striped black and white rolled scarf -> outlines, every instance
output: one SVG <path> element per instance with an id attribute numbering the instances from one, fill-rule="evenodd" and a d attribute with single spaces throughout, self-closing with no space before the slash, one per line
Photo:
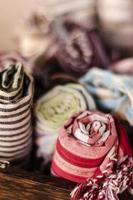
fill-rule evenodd
<path id="1" fill-rule="evenodd" d="M 8 161 L 12 163 L 16 163 L 19 165 L 26 162 L 28 159 L 30 155 L 32 146 L 32 139 L 31 116 L 31 110 L 33 91 L 33 81 L 32 77 L 25 73 L 25 72 L 21 63 L 17 63 L 15 64 L 9 65 L 9 67 L 1 72 L 0 73 L 0 160 L 3 161 Z"/>

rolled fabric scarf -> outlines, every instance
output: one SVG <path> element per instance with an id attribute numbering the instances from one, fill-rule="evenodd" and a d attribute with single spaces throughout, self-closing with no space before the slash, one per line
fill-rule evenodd
<path id="1" fill-rule="evenodd" d="M 74 1 L 68 0 L 45 0 L 45 5 L 49 11 L 53 19 L 58 18 L 63 18 L 63 17 L 76 22 L 82 24 L 86 25 L 90 27 L 94 27 L 95 26 L 96 10 L 96 0 L 83 0 L 85 1 L 79 0 L 72 0 Z"/>
<path id="2" fill-rule="evenodd" d="M 76 84 L 67 84 L 63 86 L 57 86 L 50 91 L 45 95 L 38 100 L 36 106 L 35 112 L 36 120 L 36 143 L 38 148 L 37 153 L 37 157 L 41 157 L 44 159 L 44 163 L 46 163 L 51 160 L 51 157 L 53 154 L 54 149 L 56 140 L 60 129 L 67 120 L 74 114 L 87 109 L 95 109 L 95 105 L 94 101 L 91 96 L 90 96 L 82 85 Z"/>
<path id="3" fill-rule="evenodd" d="M 85 75 L 80 79 L 81 83 L 83 83 L 90 94 L 95 98 L 97 106 L 99 107 L 99 109 L 105 112 L 111 112 L 115 115 L 121 120 L 123 120 L 127 122 L 131 125 L 133 126 L 133 77 L 131 76 L 122 75 L 114 74 L 112 72 L 105 70 L 94 68 L 93 68 Z"/>
<path id="4" fill-rule="evenodd" d="M 64 26 L 62 22 L 62 32 L 61 30 L 58 36 L 58 41 L 56 57 L 64 71 L 68 72 L 67 73 L 75 75 L 80 77 L 80 76 L 84 74 L 92 67 L 96 66 L 100 67 L 105 68 L 109 65 L 110 61 L 106 53 L 102 43 L 96 31 L 92 30 L 89 30 L 76 24 L 69 22 L 65 23 L 64 21 Z M 71 26 L 71 28 L 68 27 Z"/>
<path id="5" fill-rule="evenodd" d="M 125 130 L 122 126 L 118 121 L 108 114 L 97 112 L 84 111 L 70 118 L 61 130 L 58 138 L 52 164 L 51 171 L 54 175 L 67 179 L 74 182 L 80 183 L 80 185 L 75 188 L 71 194 L 71 200 L 77 200 L 81 199 L 86 200 L 114 200 L 118 200 L 117 195 L 128 189 L 133 186 L 133 182 L 132 178 L 133 174 L 133 163 L 132 150 L 128 142 L 127 136 Z"/>
<path id="6" fill-rule="evenodd" d="M 130 75 L 133 74 L 133 58 L 132 57 L 130 58 L 126 58 L 113 63 L 109 66 L 110 70 L 112 70 L 114 72 L 121 74 L 126 74 Z"/>
<path id="7" fill-rule="evenodd" d="M 32 147 L 32 138 L 31 115 L 31 110 L 33 91 L 33 81 L 32 77 L 25 73 L 23 67 L 21 63 L 14 63 L 16 64 L 9 65 L 9 67 L 4 70 L 0 72 L 0 160 L 4 161 L 9 162 L 14 165 L 22 165 L 27 163 L 25 162 L 29 159 Z"/>

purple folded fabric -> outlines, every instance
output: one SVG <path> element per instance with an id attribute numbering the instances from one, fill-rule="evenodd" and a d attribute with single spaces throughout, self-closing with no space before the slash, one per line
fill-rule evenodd
<path id="1" fill-rule="evenodd" d="M 106 53 L 99 37 L 96 31 L 92 30 L 88 30 L 87 28 L 79 26 L 76 24 L 69 22 L 60 22 L 60 28 L 61 26 L 58 36 L 58 48 L 56 56 L 61 66 L 65 72 L 75 75 L 79 77 L 88 71 L 91 67 L 95 66 L 102 67 L 107 67 L 109 64 L 109 59 Z"/>

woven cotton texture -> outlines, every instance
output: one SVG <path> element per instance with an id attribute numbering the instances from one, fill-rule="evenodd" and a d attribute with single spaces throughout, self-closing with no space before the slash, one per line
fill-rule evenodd
<path id="1" fill-rule="evenodd" d="M 128 141 L 125 130 L 111 115 L 97 112 L 84 111 L 70 118 L 68 122 L 64 126 L 61 130 L 57 141 L 56 148 L 53 159 L 52 166 L 51 170 L 54 175 L 67 179 L 74 182 L 81 183 L 81 185 L 77 186 L 71 194 L 72 200 L 76 200 L 80 199 L 87 200 L 92 200 L 96 199 L 99 200 L 103 200 L 118 199 L 117 194 L 122 192 L 128 188 L 132 186 L 133 165 L 132 154 L 132 150 L 128 143 Z"/>
<path id="2" fill-rule="evenodd" d="M 133 80 L 132 76 L 121 75 L 117 75 L 110 72 L 110 71 L 93 68 L 93 69 L 89 71 L 86 75 L 81 78 L 80 81 L 85 84 L 86 88 L 91 95 L 95 98 L 97 106 L 103 111 L 106 112 L 111 112 L 116 115 L 119 119 L 127 121 L 130 125 L 133 125 Z"/>
<path id="3" fill-rule="evenodd" d="M 81 27 L 76 24 L 73 24 L 70 30 L 68 28 L 67 30 L 67 24 L 64 28 L 62 24 L 62 30 L 58 37 L 57 50 L 56 57 L 64 71 L 74 76 L 78 76 L 79 77 L 86 73 L 89 69 L 95 66 L 105 68 L 109 65 L 110 62 L 108 57 L 105 51 L 104 45 L 102 44 L 101 40 L 96 31 L 91 31 L 85 28 Z M 70 26 L 69 22 L 68 26 Z"/>
<path id="4" fill-rule="evenodd" d="M 9 65 L 9 67 L 1 72 L 0 73 L 0 159 L 3 160 L 10 161 L 17 164 L 17 160 L 23 161 L 24 158 L 28 158 L 31 152 L 32 144 L 32 139 L 31 116 L 31 110 L 33 90 L 33 81 L 31 77 L 27 74 L 25 73 L 21 63 L 17 63 L 15 64 Z"/>
<path id="5" fill-rule="evenodd" d="M 78 84 L 66 84 L 68 85 L 61 86 L 57 86 L 54 88 L 49 92 L 38 100 L 35 111 L 36 121 L 36 143 L 38 147 L 37 155 L 38 157 L 42 157 L 44 158 L 44 162 L 48 162 L 50 160 L 54 150 L 56 140 L 58 136 L 59 132 L 60 129 L 63 125 L 72 115 L 85 110 L 88 108 L 91 109 L 95 109 L 95 104 L 92 98 L 87 92 L 84 87 Z"/>

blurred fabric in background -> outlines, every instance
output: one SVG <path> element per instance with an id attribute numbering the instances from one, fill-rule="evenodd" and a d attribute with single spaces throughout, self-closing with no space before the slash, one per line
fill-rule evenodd
<path id="1" fill-rule="evenodd" d="M 92 19 L 87 22 L 92 26 L 93 17 L 95 14 L 95 9 L 94 11 L 95 4 L 95 0 L 94 1 L 86 0 L 81 1 L 79 0 L 68 1 L 64 0 L 43 0 L 27 0 L 29 1 L 23 0 L 11 0 L 13 1 L 5 0 L 0 0 L 0 7 L 2 12 L 0 12 L 0 50 L 10 50 L 15 49 L 13 39 L 12 41 L 14 31 L 17 27 L 16 26 L 21 24 L 33 11 L 37 10 L 37 8 L 41 7 L 45 9 L 45 5 L 48 8 L 52 17 L 57 17 L 63 13 L 65 13 L 65 15 L 68 11 L 75 13 L 70 17 L 74 18 L 73 19 L 78 17 L 79 21 L 85 21 L 86 15 L 88 15 L 89 19 Z M 73 12 L 76 10 L 78 14 Z M 80 14 L 79 15 L 79 10 L 80 10 Z"/>
<path id="2" fill-rule="evenodd" d="M 43 5 L 45 1 L 29 0 L 10 0 L 12 1 L 6 0 L 0 0 L 0 10 L 1 8 L 0 17 L 0 50 L 12 50 L 14 47 L 14 43 L 12 39 L 13 35 L 13 31 L 16 27 L 17 24 L 22 23 L 22 22 L 27 16 L 31 12 L 35 9 L 35 7 Z"/>

